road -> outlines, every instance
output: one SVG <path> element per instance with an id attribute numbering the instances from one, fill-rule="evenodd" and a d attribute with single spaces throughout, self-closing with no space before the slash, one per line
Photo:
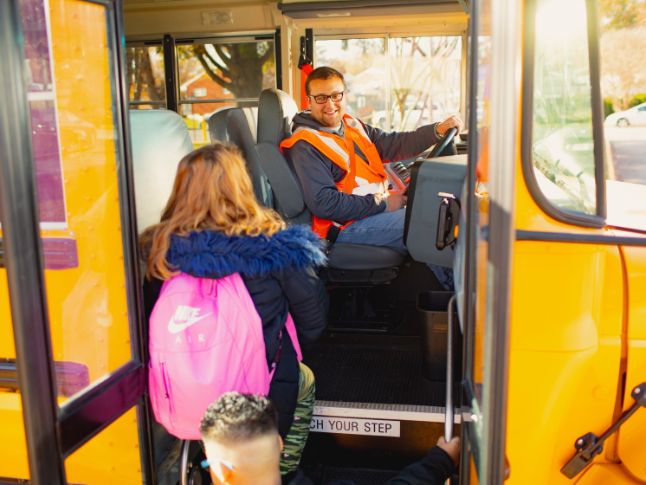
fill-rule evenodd
<path id="1" fill-rule="evenodd" d="M 646 128 L 626 127 L 627 128 L 606 127 L 605 134 L 610 146 L 610 152 L 612 159 L 612 165 L 611 169 L 614 170 L 614 176 L 611 172 L 610 177 L 620 181 L 646 185 Z"/>
<path id="2" fill-rule="evenodd" d="M 625 127 L 627 128 L 605 127 L 605 135 L 608 142 L 611 161 L 606 188 L 607 192 L 607 219 L 610 225 L 621 227 L 642 229 L 646 227 L 646 128 Z"/>

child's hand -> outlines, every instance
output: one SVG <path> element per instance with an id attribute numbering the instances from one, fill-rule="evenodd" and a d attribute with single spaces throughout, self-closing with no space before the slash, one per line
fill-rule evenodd
<path id="1" fill-rule="evenodd" d="M 459 437 L 454 437 L 447 443 L 442 435 L 437 442 L 437 446 L 439 447 L 447 453 L 455 464 L 457 465 L 459 460 L 460 450 L 460 441 Z"/>

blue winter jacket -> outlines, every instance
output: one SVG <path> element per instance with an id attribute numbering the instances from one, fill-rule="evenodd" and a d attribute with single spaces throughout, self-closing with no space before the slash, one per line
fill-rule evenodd
<path id="1" fill-rule="evenodd" d="M 287 334 L 283 331 L 288 310 L 294 319 L 301 345 L 305 345 L 317 339 L 326 328 L 328 299 L 324 285 L 317 275 L 316 268 L 325 264 L 325 256 L 322 250 L 321 241 L 307 226 L 292 226 L 271 236 L 240 236 L 230 237 L 215 231 L 194 232 L 185 237 L 173 236 L 167 256 L 169 264 L 181 271 L 198 277 L 219 278 L 237 272 L 241 275 L 262 321 L 268 365 L 274 362 L 280 347 L 279 359 L 272 381 L 269 395 L 279 412 L 279 432 L 284 436 L 291 425 L 298 389 L 299 369 L 295 351 Z M 162 282 L 158 280 L 145 282 L 144 291 L 147 316 L 149 316 L 158 297 Z"/>

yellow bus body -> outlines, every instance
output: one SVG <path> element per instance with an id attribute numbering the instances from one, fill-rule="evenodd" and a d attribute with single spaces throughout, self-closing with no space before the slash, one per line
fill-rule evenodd
<path id="1" fill-rule="evenodd" d="M 77 264 L 65 269 L 45 269 L 53 361 L 82 364 L 88 372 L 86 386 L 101 380 L 131 359 L 130 328 L 127 309 L 117 172 L 116 132 L 114 119 L 112 90 L 116 80 L 112 78 L 105 6 L 74 0 L 50 0 L 49 7 L 53 75 L 56 82 L 55 101 L 57 115 L 62 179 L 67 227 L 41 230 L 44 245 L 50 239 L 69 240 L 76 249 Z M 69 483 L 106 484 L 142 484 L 139 450 L 138 423 L 136 411 L 132 409 L 72 455 L 65 461 Z M 0 392 L 0 476 L 28 479 L 29 475 L 19 393 Z M 5 269 L 0 269 L 0 314 L 3 324 L 0 328 L 0 357 L 15 358 Z M 59 395 L 59 405 L 63 406 L 70 395 Z"/>
<path id="2" fill-rule="evenodd" d="M 518 237 L 512 244 L 510 300 L 506 447 L 509 475 L 506 483 L 518 485 L 571 483 L 559 470 L 574 453 L 573 440 L 587 432 L 602 433 L 632 404 L 631 390 L 646 380 L 646 250 L 644 246 L 530 240 Z M 109 45 L 95 40 L 108 38 L 103 5 L 75 0 L 49 0 L 49 14 L 66 219 L 66 227 L 42 230 L 42 239 L 55 238 L 73 241 L 79 264 L 65 269 L 44 269 L 54 362 L 75 362 L 87 367 L 90 386 L 131 360 L 131 339 L 124 265 L 117 169 L 119 161 L 115 147 L 115 130 Z M 140 422 L 133 408 L 65 460 L 69 483 L 98 484 L 138 484 L 144 482 L 140 453 Z M 621 484 L 646 483 L 646 411 L 642 409 L 626 422 L 589 467 L 573 481 L 582 484 Z M 542 232 L 570 235 L 646 238 L 644 231 L 632 231 L 611 227 L 593 228 L 576 226 L 555 220 L 540 207 L 528 188 L 519 151 L 514 162 L 514 227 L 517 233 Z M 30 479 L 19 393 L 0 390 L 0 477 Z M 476 313 L 473 375 L 476 382 L 484 381 L 484 342 L 488 302 L 487 241 L 481 241 L 477 248 Z M 5 270 L 0 268 L 0 358 L 15 359 L 9 300 Z M 248 2 L 235 8 L 251 31 L 257 23 L 273 23 L 257 14 L 270 8 L 265 4 Z M 172 30 L 174 17 L 167 12 L 177 9 L 183 27 L 192 8 L 164 7 L 150 14 L 165 19 L 158 29 Z M 284 68 L 288 86 L 298 86 L 299 73 L 292 64 L 295 56 L 282 46 L 289 56 Z M 490 209 L 485 180 L 478 209 L 481 227 L 487 225 Z M 136 23 L 153 8 L 148 5 L 130 7 L 132 21 Z M 291 19 L 281 18 L 276 23 L 302 31 L 302 24 L 291 26 Z M 480 165 L 487 167 L 488 150 L 484 147 L 479 156 Z M 463 16 L 447 14 L 448 21 L 463 21 Z M 59 405 L 64 406 L 69 396 L 60 395 Z M 492 120 L 487 120 L 490 133 L 496 129 Z M 517 147 L 523 142 L 519 125 Z M 471 483 L 478 483 L 472 466 Z M 289 93 L 298 98 L 296 88 Z"/>

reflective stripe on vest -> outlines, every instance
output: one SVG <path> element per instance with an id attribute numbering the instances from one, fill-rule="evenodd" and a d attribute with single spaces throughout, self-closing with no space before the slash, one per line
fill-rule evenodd
<path id="1" fill-rule="evenodd" d="M 304 141 L 310 144 L 345 172 L 344 177 L 335 183 L 338 190 L 348 194 L 363 195 L 387 192 L 387 178 L 381 158 L 375 146 L 369 138 L 361 122 L 346 113 L 343 118 L 345 126 L 345 137 L 307 127 L 299 127 L 293 135 L 280 144 L 281 149 L 290 148 L 299 141 Z M 326 237 L 332 221 L 313 216 L 313 230 L 322 237 Z M 367 159 L 368 163 L 357 159 L 354 148 L 355 143 Z M 354 221 L 347 221 L 341 228 L 342 230 Z"/>

